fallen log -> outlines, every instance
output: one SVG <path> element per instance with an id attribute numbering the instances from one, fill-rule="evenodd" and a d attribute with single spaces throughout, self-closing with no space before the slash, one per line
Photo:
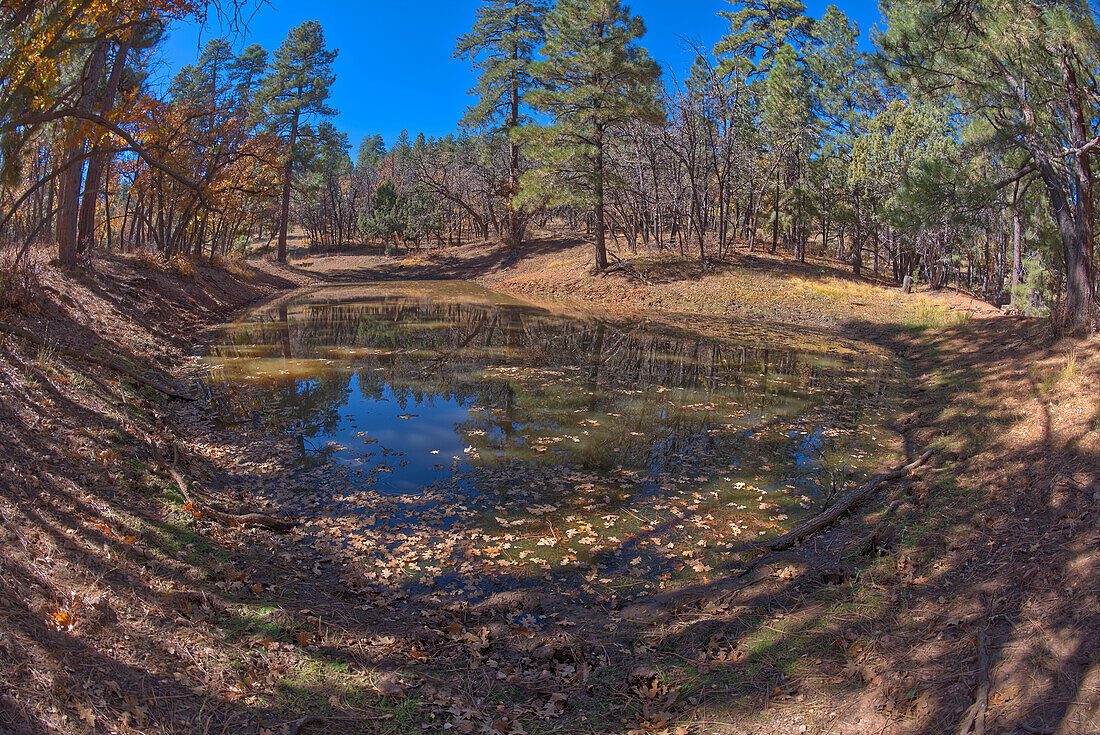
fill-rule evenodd
<path id="1" fill-rule="evenodd" d="M 803 539 L 831 525 L 861 502 L 882 484 L 907 475 L 925 464 L 935 452 L 930 449 L 914 462 L 877 476 L 858 488 L 842 496 L 829 508 L 800 526 L 778 538 L 764 544 L 763 547 L 772 550 L 781 550 L 790 548 Z"/>
<path id="2" fill-rule="evenodd" d="M 71 349 L 59 344 L 51 343 L 31 332 L 16 326 L 0 323 L 0 333 L 10 334 L 40 347 L 54 350 L 66 356 L 120 373 L 171 398 L 184 401 L 193 402 L 195 398 L 181 393 L 155 380 L 147 378 L 133 370 L 112 360 L 97 358 L 89 354 Z"/>
<path id="3" fill-rule="evenodd" d="M 288 532 L 297 526 L 299 522 L 280 519 L 258 513 L 233 514 L 210 507 L 208 503 L 201 501 L 188 487 L 186 480 L 174 462 L 170 463 L 166 460 L 158 445 L 147 437 L 146 442 L 155 456 L 157 462 L 165 468 L 194 512 L 201 516 L 207 517 L 231 527 L 258 527 L 281 533 Z"/>

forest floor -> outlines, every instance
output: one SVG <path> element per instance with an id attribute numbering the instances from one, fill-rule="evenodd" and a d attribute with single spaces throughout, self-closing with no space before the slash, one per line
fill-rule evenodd
<path id="1" fill-rule="evenodd" d="M 320 257 L 296 250 L 286 268 L 264 262 L 180 273 L 129 258 L 100 258 L 74 277 L 40 263 L 31 289 L 0 314 L 0 321 L 46 338 L 46 347 L 9 335 L 0 347 L 0 733 L 487 733 L 1097 733 L 1100 724 L 1100 341 L 1055 339 L 1042 321 L 1007 317 L 963 294 L 904 294 L 884 281 L 852 278 L 837 262 L 799 263 L 741 251 L 710 267 L 667 253 L 626 258 L 638 274 L 589 275 L 589 246 L 549 236 L 518 259 L 490 243 L 390 260 L 370 253 Z M 937 450 L 928 468 L 879 492 L 852 517 L 786 553 L 745 560 L 744 574 L 630 599 L 547 593 L 537 583 L 472 604 L 440 594 L 364 593 L 331 555 L 291 535 L 225 525 L 186 501 L 168 471 L 170 462 L 196 492 L 227 509 L 260 508 L 264 502 L 229 485 L 230 456 L 252 453 L 272 472 L 280 449 L 242 431 L 233 441 L 197 429 L 186 417 L 201 409 L 203 331 L 286 289 L 365 280 L 458 278 L 521 296 L 556 299 L 704 330 L 733 321 L 860 336 L 896 353 L 912 375 L 895 427 L 905 455 Z M 140 370 L 201 399 L 185 406 L 116 372 L 69 356 L 81 351 Z"/>

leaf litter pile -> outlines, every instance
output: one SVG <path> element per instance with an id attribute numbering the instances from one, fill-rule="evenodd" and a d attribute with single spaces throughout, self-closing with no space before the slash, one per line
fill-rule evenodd
<path id="1" fill-rule="evenodd" d="M 371 684 L 383 696 L 417 695 L 442 730 L 523 733 L 525 720 L 552 720 L 610 687 L 626 697 L 602 713 L 645 730 L 661 730 L 694 705 L 679 700 L 681 691 L 645 665 L 648 644 L 618 636 L 619 626 L 661 617 L 641 603 L 664 590 L 721 578 L 746 568 L 756 541 L 778 535 L 862 478 L 885 444 L 881 423 L 889 405 L 893 366 L 877 354 L 802 354 L 782 346 L 742 345 L 691 334 L 567 317 L 482 293 L 434 294 L 430 287 L 423 293 L 315 294 L 306 302 L 258 312 L 229 330 L 210 359 L 209 411 L 192 419 L 212 439 L 207 448 L 237 446 L 235 486 L 303 521 L 287 541 L 287 558 L 306 559 L 301 578 L 338 577 L 359 610 L 391 626 L 369 642 L 373 663 L 391 672 Z M 737 645 L 719 634 L 692 656 L 702 670 L 738 660 Z M 490 684 L 488 698 L 456 695 L 471 670 Z"/>

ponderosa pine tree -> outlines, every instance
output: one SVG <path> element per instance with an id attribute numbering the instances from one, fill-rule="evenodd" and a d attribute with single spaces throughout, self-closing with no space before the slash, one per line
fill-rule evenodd
<path id="1" fill-rule="evenodd" d="M 338 52 L 326 50 L 322 27 L 315 21 L 309 21 L 293 29 L 278 50 L 257 95 L 257 114 L 261 115 L 270 129 L 285 140 L 286 150 L 283 172 L 277 258 L 279 262 L 286 262 L 291 193 L 297 170 L 306 162 L 301 159 L 317 146 L 302 144 L 317 142 L 317 131 L 310 123 L 335 115 L 335 111 L 327 103 L 335 76 L 331 68 Z"/>
<path id="2" fill-rule="evenodd" d="M 885 106 L 884 96 L 870 56 L 859 48 L 859 29 L 837 8 L 831 6 L 822 19 L 815 24 L 814 31 L 818 41 L 807 56 L 808 72 L 813 80 L 812 103 L 822 129 L 826 156 L 837 169 L 835 179 L 842 183 L 845 195 L 852 200 L 852 223 L 853 230 L 851 262 L 854 275 L 859 276 L 862 270 L 864 245 L 862 213 L 865 181 L 864 169 L 853 171 L 853 148 L 865 133 L 874 118 Z"/>
<path id="3" fill-rule="evenodd" d="M 361 169 L 373 168 L 386 153 L 385 145 L 382 136 L 377 134 L 371 137 L 365 137 L 361 142 L 357 152 L 357 166 Z"/>
<path id="4" fill-rule="evenodd" d="M 773 224 L 773 253 L 778 243 L 780 228 L 786 226 L 781 220 L 788 219 L 790 228 L 784 239 L 792 238 L 796 257 L 803 262 L 805 257 L 804 203 L 799 192 L 805 168 L 814 147 L 808 78 L 798 51 L 789 43 L 783 43 L 778 49 L 768 69 L 762 100 L 763 123 L 773 144 L 773 154 L 776 165 L 775 206 Z M 783 193 L 780 189 L 780 178 L 785 178 Z M 793 204 L 785 200 L 795 199 Z"/>
<path id="5" fill-rule="evenodd" d="M 497 128 L 509 138 L 509 174 L 507 244 L 517 249 L 523 242 L 526 223 L 522 212 L 513 201 L 518 193 L 521 172 L 521 152 L 516 130 L 524 121 L 521 111 L 526 93 L 536 85 L 531 69 L 537 49 L 545 42 L 544 24 L 548 4 L 543 0 L 490 0 L 476 11 L 476 20 L 472 31 L 459 39 L 455 56 L 473 60 L 475 70 L 481 71 L 478 82 L 472 93 L 478 96 L 478 102 L 468 110 L 463 123 L 474 128 Z"/>
<path id="6" fill-rule="evenodd" d="M 665 118 L 656 91 L 661 68 L 637 42 L 645 35 L 645 23 L 617 0 L 560 0 L 545 20 L 546 42 L 542 50 L 543 59 L 532 66 L 535 79 L 542 85 L 527 94 L 530 105 L 553 118 L 552 125 L 524 128 L 530 155 L 538 165 L 522 179 L 521 199 L 529 205 L 573 205 L 590 209 L 596 219 L 596 267 L 604 270 L 608 267 L 606 244 L 606 194 L 610 169 L 607 158 L 608 143 L 624 126 L 633 121 L 659 123 Z"/>
<path id="7" fill-rule="evenodd" d="M 263 78 L 267 65 L 268 53 L 261 45 L 253 44 L 243 50 L 240 55 L 230 62 L 230 76 L 236 88 L 236 94 L 241 100 L 250 99 Z"/>
<path id="8" fill-rule="evenodd" d="M 799 0 L 728 0 L 739 9 L 720 13 L 730 22 L 730 31 L 715 47 L 714 52 L 717 57 L 722 58 L 727 67 L 735 66 L 748 71 L 750 76 L 767 74 L 784 44 L 789 44 L 797 50 L 811 38 L 814 22 L 806 13 L 806 6 Z"/>

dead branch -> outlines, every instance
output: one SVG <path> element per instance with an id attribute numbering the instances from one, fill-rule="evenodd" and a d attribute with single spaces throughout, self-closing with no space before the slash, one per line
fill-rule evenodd
<path id="1" fill-rule="evenodd" d="M 622 271 L 651 287 L 654 283 L 640 273 L 636 268 L 613 253 L 608 253 L 616 262 L 604 268 L 599 270 L 600 276 L 606 276 L 614 272 Z"/>
<path id="2" fill-rule="evenodd" d="M 643 276 L 636 268 L 624 262 L 609 265 L 609 267 L 600 270 L 600 273 L 603 277 L 612 273 L 621 271 L 648 285 L 654 285 L 651 281 Z"/>
<path id="3" fill-rule="evenodd" d="M 764 549 L 779 550 L 790 548 L 803 539 L 829 526 L 861 502 L 882 484 L 907 475 L 925 464 L 933 456 L 934 450 L 928 450 L 914 462 L 886 473 L 877 476 L 858 488 L 844 495 L 828 509 L 795 529 L 774 540 L 764 544 Z"/>
<path id="4" fill-rule="evenodd" d="M 10 334 L 40 347 L 54 350 L 68 357 L 84 361 L 122 374 L 145 386 L 153 389 L 171 398 L 190 402 L 196 400 L 192 397 L 181 393 L 153 379 L 147 378 L 127 367 L 112 360 L 96 358 L 86 353 L 71 349 L 59 344 L 51 343 L 31 332 L 16 326 L 0 323 L 0 333 Z"/>
<path id="5" fill-rule="evenodd" d="M 157 462 L 164 466 L 184 497 L 196 513 L 231 527 L 259 527 L 278 532 L 288 532 L 297 526 L 298 522 L 279 519 L 259 513 L 233 514 L 210 507 L 208 503 L 202 501 L 191 492 L 184 477 L 175 464 L 167 461 L 156 442 L 146 437 L 146 442 L 155 456 Z"/>

